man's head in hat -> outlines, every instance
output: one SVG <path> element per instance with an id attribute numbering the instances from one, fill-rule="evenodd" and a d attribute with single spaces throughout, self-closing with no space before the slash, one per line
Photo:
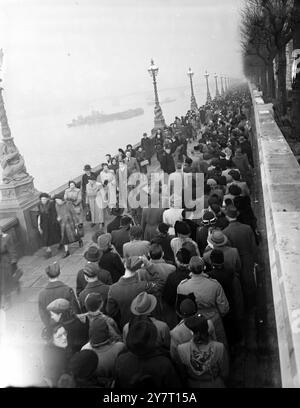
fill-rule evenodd
<path id="1" fill-rule="evenodd" d="M 101 255 L 99 249 L 95 246 L 90 246 L 86 252 L 84 253 L 84 257 L 88 262 L 95 263 L 99 262 Z"/>
<path id="2" fill-rule="evenodd" d="M 91 167 L 89 164 L 87 164 L 85 165 L 83 171 L 84 169 L 85 174 L 90 175 L 91 173 L 92 168 Z"/>
<path id="3" fill-rule="evenodd" d="M 189 225 L 184 221 L 176 221 L 174 227 L 175 232 L 179 238 L 185 238 L 189 237 L 191 233 L 191 229 Z"/>
<path id="4" fill-rule="evenodd" d="M 149 316 L 155 309 L 157 304 L 157 300 L 155 296 L 147 293 L 148 292 L 142 292 L 134 298 L 131 304 L 131 311 L 134 315 L 139 316 L 143 315 L 145 316 Z"/>
<path id="5" fill-rule="evenodd" d="M 89 263 L 83 268 L 83 272 L 85 280 L 88 282 L 94 282 L 98 280 L 98 275 L 99 269 L 96 263 Z"/>
<path id="6" fill-rule="evenodd" d="M 104 304 L 104 298 L 100 295 L 102 294 L 98 293 L 92 292 L 87 295 L 84 300 L 85 307 L 88 313 L 92 315 L 95 314 L 96 314 L 100 311 L 101 311 Z"/>
<path id="7" fill-rule="evenodd" d="M 62 320 L 62 316 L 65 315 L 69 314 L 71 311 L 71 305 L 69 301 L 63 298 L 58 298 L 53 301 L 47 306 L 47 310 L 50 314 L 52 320 L 57 323 Z"/>
<path id="8" fill-rule="evenodd" d="M 220 230 L 213 230 L 209 235 L 208 233 L 207 241 L 208 245 L 212 248 L 216 248 L 225 246 L 228 242 L 228 239 L 224 233 Z"/>

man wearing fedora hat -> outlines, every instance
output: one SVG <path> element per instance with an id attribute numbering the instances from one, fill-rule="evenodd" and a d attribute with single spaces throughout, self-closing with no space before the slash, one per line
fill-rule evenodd
<path id="1" fill-rule="evenodd" d="M 224 265 L 225 269 L 229 270 L 233 270 L 235 273 L 239 275 L 241 268 L 241 262 L 239 254 L 237 248 L 232 248 L 234 247 L 229 246 L 229 242 L 227 237 L 222 231 L 218 230 L 213 230 L 208 236 L 207 241 L 208 245 L 205 250 L 203 255 L 203 259 L 204 259 L 206 263 L 211 264 L 210 256 L 212 249 L 218 249 L 222 251 L 224 256 Z"/>
<path id="2" fill-rule="evenodd" d="M 84 266 L 91 265 L 95 265 L 92 267 L 97 268 L 98 272 L 97 274 L 99 281 L 107 285 L 111 285 L 112 283 L 112 279 L 110 273 L 106 270 L 99 267 L 98 263 L 100 259 L 101 255 L 99 249 L 95 246 L 90 246 L 86 252 L 84 253 L 84 257 L 88 263 Z M 77 275 L 76 282 L 76 293 L 78 298 L 80 293 L 86 286 L 87 282 L 84 276 L 84 272 L 82 268 L 78 273 Z"/>
<path id="3" fill-rule="evenodd" d="M 226 216 L 229 222 L 229 226 L 224 229 L 223 232 L 229 240 L 232 246 L 238 249 L 241 261 L 241 267 L 240 276 L 243 293 L 245 302 L 246 310 L 249 311 L 255 306 L 256 296 L 256 286 L 254 272 L 254 267 L 257 260 L 257 247 L 253 231 L 249 225 L 243 224 L 238 221 L 237 222 L 238 212 L 235 206 L 228 206 L 226 212 Z"/>
<path id="4" fill-rule="evenodd" d="M 176 389 L 181 388 L 181 383 L 172 361 L 164 349 L 157 347 L 157 328 L 150 319 L 144 319 L 135 321 L 130 325 L 126 341 L 128 351 L 119 355 L 116 361 L 116 388 L 154 389 Z"/>
<path id="5" fill-rule="evenodd" d="M 84 289 L 80 292 L 79 297 L 79 302 L 82 313 L 86 312 L 85 304 L 85 300 L 88 294 L 93 293 L 98 293 L 102 297 L 104 302 L 103 307 L 105 311 L 109 286 L 104 283 L 98 279 L 98 273 L 99 269 L 97 265 L 91 263 L 86 265 L 83 269 L 84 277 L 87 283 Z"/>
<path id="6" fill-rule="evenodd" d="M 97 174 L 93 172 L 91 166 L 88 164 L 87 163 L 84 167 L 84 174 L 82 175 L 81 182 L 81 183 L 82 203 L 85 208 L 86 204 L 86 187 L 90 179 L 94 177 L 95 179 L 97 176 Z"/>
<path id="7" fill-rule="evenodd" d="M 125 274 L 115 283 L 111 285 L 108 293 L 107 314 L 116 321 L 120 329 L 123 329 L 124 325 L 129 321 L 132 315 L 131 310 L 131 304 L 133 299 L 140 293 L 144 291 L 151 293 L 156 293 L 157 287 L 156 283 L 152 282 L 140 281 L 138 274 L 136 272 L 140 269 L 143 264 L 141 257 L 133 256 L 134 257 L 127 258 L 125 262 Z"/>
<path id="8" fill-rule="evenodd" d="M 153 295 L 146 292 L 142 292 L 131 302 L 131 311 L 134 316 L 148 316 L 155 326 L 156 326 L 158 334 L 156 343 L 158 347 L 164 347 L 169 351 L 170 345 L 170 331 L 168 325 L 164 322 L 155 318 L 153 315 L 157 305 L 157 298 Z M 123 338 L 125 342 L 128 332 L 130 323 L 126 323 L 123 329 Z"/>
<path id="9" fill-rule="evenodd" d="M 212 211 L 206 210 L 203 215 L 202 217 L 201 226 L 198 228 L 196 238 L 197 236 L 197 242 L 201 257 L 202 255 L 203 257 L 203 253 L 207 245 L 207 239 L 209 231 L 209 229 L 215 227 L 217 220 L 216 216 L 215 215 Z"/>
<path id="10" fill-rule="evenodd" d="M 57 299 L 64 299 L 70 302 L 70 306 L 74 313 L 79 313 L 80 309 L 76 298 L 73 289 L 61 281 L 59 280 L 60 270 L 60 266 L 58 262 L 54 262 L 53 264 L 48 265 L 45 269 L 46 274 L 49 280 L 46 286 L 40 293 L 38 299 L 38 308 L 40 317 L 46 328 L 49 327 L 51 318 L 47 306 L 52 302 Z"/>

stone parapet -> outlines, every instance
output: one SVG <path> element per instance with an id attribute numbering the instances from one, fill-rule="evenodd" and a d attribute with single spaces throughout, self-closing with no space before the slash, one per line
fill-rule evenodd
<path id="1" fill-rule="evenodd" d="M 281 376 L 283 387 L 300 387 L 300 167 L 289 146 L 274 119 L 272 104 L 265 104 L 261 94 L 250 84 L 250 88 L 255 116 L 255 121 L 264 203 L 268 241 L 273 296 L 279 349 Z"/>

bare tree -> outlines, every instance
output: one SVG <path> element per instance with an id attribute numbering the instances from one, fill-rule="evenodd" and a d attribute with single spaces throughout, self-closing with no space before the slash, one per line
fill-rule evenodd
<path id="1" fill-rule="evenodd" d="M 242 49 L 245 55 L 255 54 L 264 63 L 266 71 L 268 96 L 274 97 L 274 83 L 273 60 L 277 55 L 278 61 L 278 67 L 277 76 L 278 82 L 277 95 L 281 113 L 285 115 L 287 102 L 286 83 L 286 45 L 293 36 L 293 30 L 295 26 L 294 4 L 294 0 L 248 0 L 245 5 L 242 11 L 241 36 L 242 36 Z"/>

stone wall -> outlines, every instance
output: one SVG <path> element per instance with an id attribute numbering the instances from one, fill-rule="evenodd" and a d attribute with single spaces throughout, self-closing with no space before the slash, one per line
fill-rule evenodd
<path id="1" fill-rule="evenodd" d="M 261 93 L 256 90 L 254 85 L 249 85 L 252 97 L 255 116 L 255 123 L 257 136 L 258 152 L 261 174 L 268 241 L 272 285 L 280 361 L 282 387 L 300 387 L 300 167 L 283 135 L 274 120 L 272 104 L 265 104 Z"/>

